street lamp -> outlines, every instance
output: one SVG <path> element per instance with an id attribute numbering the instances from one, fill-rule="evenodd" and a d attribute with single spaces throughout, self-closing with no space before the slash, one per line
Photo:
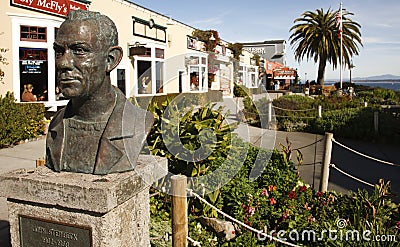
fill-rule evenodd
<path id="1" fill-rule="evenodd" d="M 211 37 L 208 39 L 211 41 L 215 41 L 216 40 L 215 37 L 214 38 L 212 31 L 211 33 Z"/>

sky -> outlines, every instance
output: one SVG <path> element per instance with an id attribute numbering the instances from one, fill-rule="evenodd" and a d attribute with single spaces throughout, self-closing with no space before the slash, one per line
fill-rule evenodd
<path id="1" fill-rule="evenodd" d="M 298 70 L 301 79 L 317 80 L 317 64 L 312 61 L 303 60 L 297 63 L 294 58 L 294 48 L 289 44 L 290 29 L 294 24 L 294 20 L 307 11 L 314 11 L 322 8 L 325 12 L 329 9 L 338 10 L 340 6 L 340 1 L 324 0 L 247 0 L 243 1 L 233 0 L 228 1 L 206 0 L 197 1 L 177 0 L 129 0 L 132 2 L 157 12 L 171 17 L 175 20 L 179 21 L 201 30 L 216 30 L 222 39 L 230 43 L 243 42 L 259 42 L 269 40 L 287 40 L 286 56 L 287 66 Z M 353 63 L 355 67 L 352 72 L 352 77 L 365 77 L 389 74 L 400 76 L 400 0 L 342 0 L 343 8 L 355 14 L 349 18 L 361 25 L 361 31 L 363 46 L 359 46 L 359 55 L 353 58 Z M 333 70 L 332 65 L 327 64 L 325 75 L 325 80 L 341 78 L 339 69 Z M 348 78 L 350 74 L 348 70 L 343 70 L 343 79 Z"/>

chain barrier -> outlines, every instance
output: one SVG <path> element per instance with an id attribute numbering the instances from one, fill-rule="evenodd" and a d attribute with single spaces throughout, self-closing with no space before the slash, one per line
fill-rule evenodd
<path id="1" fill-rule="evenodd" d="M 334 164 L 330 164 L 330 167 L 334 168 L 336 170 L 346 176 L 355 180 L 371 187 L 374 188 L 374 185 L 365 181 L 362 180 L 356 177 L 351 175 L 351 174 L 345 172 L 339 168 Z"/>
<path id="2" fill-rule="evenodd" d="M 195 197 L 197 198 L 204 203 L 212 208 L 225 217 L 247 229 L 253 232 L 268 238 L 271 240 L 273 240 L 281 243 L 288 246 L 296 247 L 300 247 L 300 246 L 284 241 L 280 239 L 267 234 L 260 230 L 258 230 L 238 220 L 227 214 L 221 210 L 217 208 L 199 195 L 194 192 L 190 189 L 186 189 L 189 191 L 190 195 Z"/>
<path id="3" fill-rule="evenodd" d="M 273 108 L 285 111 L 301 112 L 304 111 L 304 112 L 307 111 L 313 111 L 318 110 L 314 108 L 308 109 L 303 109 L 305 110 L 299 109 L 296 110 L 292 109 L 286 109 L 275 106 L 272 106 Z"/>
<path id="4" fill-rule="evenodd" d="M 195 246 L 201 247 L 201 243 L 198 241 L 193 240 L 193 239 L 188 236 L 187 235 L 187 240 L 189 240 L 192 244 L 192 246 L 194 246 L 197 247 Z"/>
<path id="5" fill-rule="evenodd" d="M 366 158 L 379 162 L 385 164 L 393 166 L 400 167 L 400 165 L 395 163 L 381 160 L 367 155 L 357 151 L 349 147 L 348 147 L 332 138 L 332 141 L 342 147 L 348 150 Z"/>

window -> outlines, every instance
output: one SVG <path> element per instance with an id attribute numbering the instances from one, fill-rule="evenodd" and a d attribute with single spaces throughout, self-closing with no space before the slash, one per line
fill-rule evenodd
<path id="1" fill-rule="evenodd" d="M 191 55 L 186 57 L 186 64 L 188 68 L 189 80 L 189 90 L 187 91 L 207 91 L 208 87 L 208 79 L 207 64 L 207 60 L 206 55 Z"/>
<path id="2" fill-rule="evenodd" d="M 238 74 L 238 78 L 237 82 L 238 81 L 237 83 L 240 85 L 246 85 L 246 80 L 245 80 L 247 72 L 246 74 L 246 71 L 245 66 L 239 66 Z"/>
<path id="3" fill-rule="evenodd" d="M 20 40 L 23 41 L 32 41 L 47 42 L 47 29 L 46 27 L 30 26 L 21 25 L 20 28 Z"/>
<path id="4" fill-rule="evenodd" d="M 156 93 L 163 93 L 164 77 L 164 62 L 156 62 Z"/>
<path id="5" fill-rule="evenodd" d="M 125 94 L 126 94 L 126 88 L 125 84 L 126 86 L 125 75 L 125 69 L 117 69 L 117 85 L 120 90 Z"/>
<path id="6" fill-rule="evenodd" d="M 155 51 L 156 54 L 156 58 L 162 58 L 163 60 L 164 56 L 164 49 L 156 48 Z"/>
<path id="7" fill-rule="evenodd" d="M 164 52 L 164 48 L 152 47 L 142 47 L 147 51 L 139 55 L 134 55 L 135 59 L 136 68 L 137 74 L 137 88 L 135 94 L 138 95 L 151 95 L 160 94 L 164 93 L 165 67 Z"/>
<path id="8" fill-rule="evenodd" d="M 139 61 L 137 62 L 138 66 L 138 93 L 141 94 L 151 94 L 152 92 L 152 86 L 151 67 L 151 61 Z"/>

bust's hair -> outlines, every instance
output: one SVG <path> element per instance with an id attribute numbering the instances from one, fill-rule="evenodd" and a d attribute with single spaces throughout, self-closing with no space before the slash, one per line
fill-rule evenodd
<path id="1" fill-rule="evenodd" d="M 118 44 L 118 32 L 115 23 L 107 16 L 100 14 L 102 13 L 92 11 L 78 10 L 73 10 L 68 13 L 66 22 L 67 21 L 82 21 L 87 20 L 95 22 L 98 26 L 100 31 L 99 34 L 101 38 L 101 40 L 106 41 L 108 41 L 110 46 L 117 46 Z"/>

